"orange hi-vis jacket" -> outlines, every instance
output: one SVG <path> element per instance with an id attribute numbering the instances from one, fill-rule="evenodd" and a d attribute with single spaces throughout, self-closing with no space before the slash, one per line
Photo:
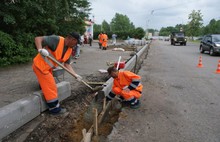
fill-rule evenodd
<path id="1" fill-rule="evenodd" d="M 72 48 L 68 48 L 68 49 L 65 54 L 63 58 L 62 57 L 64 45 L 64 38 L 62 37 L 60 37 L 60 39 L 56 49 L 54 52 L 52 51 L 47 47 L 46 48 L 48 51 L 50 55 L 60 62 L 64 62 L 68 60 L 72 52 Z M 39 69 L 43 72 L 41 73 L 50 73 L 47 71 L 52 71 L 53 68 L 58 66 L 58 65 L 49 59 L 48 60 L 52 63 L 50 64 L 54 66 L 52 68 L 45 60 L 39 52 L 38 54 L 34 59 L 34 65 Z"/>
<path id="2" fill-rule="evenodd" d="M 102 46 L 106 48 L 107 47 L 108 37 L 106 34 L 103 34 L 102 37 L 103 42 L 102 40 Z"/>
<path id="3" fill-rule="evenodd" d="M 99 34 L 98 39 L 99 37 L 99 43 L 102 44 L 103 40 L 103 34 Z"/>
<path id="4" fill-rule="evenodd" d="M 56 84 L 53 76 L 52 73 L 53 68 L 57 66 L 57 64 L 52 61 L 48 59 L 43 59 L 47 57 L 42 57 L 42 56 L 39 52 L 38 55 L 34 58 L 33 63 L 33 69 L 36 75 L 47 103 L 51 103 L 56 102 L 58 101 L 58 97 Z M 64 62 L 68 60 L 71 54 L 72 50 L 73 49 L 68 47 L 68 48 L 63 58 L 62 57 L 64 46 L 64 39 L 65 38 L 61 37 L 59 38 L 59 42 L 55 51 L 54 52 L 47 47 L 46 48 L 50 54 L 51 55 L 60 62 Z M 45 60 L 46 60 L 51 63 L 52 66 L 49 65 Z"/>
<path id="5" fill-rule="evenodd" d="M 116 95 L 120 95 L 126 100 L 130 100 L 134 98 L 139 99 L 141 96 L 141 94 L 143 86 L 140 82 L 141 77 L 129 71 L 119 71 L 118 73 L 118 77 L 114 79 L 113 83 L 112 92 Z M 129 93 L 123 90 L 124 86 L 125 87 L 127 86 L 129 88 L 133 88 L 131 89 L 130 89 Z M 139 82 L 138 84 L 134 84 L 134 82 Z"/>

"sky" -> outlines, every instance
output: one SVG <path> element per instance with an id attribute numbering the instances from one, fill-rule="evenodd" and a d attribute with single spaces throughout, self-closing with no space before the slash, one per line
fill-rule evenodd
<path id="1" fill-rule="evenodd" d="M 109 24 L 114 17 L 116 13 L 122 14 L 127 16 L 132 23 L 137 27 L 141 27 L 144 29 L 156 29 L 160 30 L 163 27 L 174 26 L 178 24 L 187 24 L 189 21 L 188 17 L 190 13 L 194 10 L 201 10 L 201 14 L 203 15 L 203 26 L 207 25 L 210 21 L 212 19 L 220 20 L 220 0 L 90 0 L 92 10 L 90 12 L 91 14 L 90 19 L 94 16 L 94 20 L 96 24 L 101 24 L 103 20 L 107 21 Z"/>

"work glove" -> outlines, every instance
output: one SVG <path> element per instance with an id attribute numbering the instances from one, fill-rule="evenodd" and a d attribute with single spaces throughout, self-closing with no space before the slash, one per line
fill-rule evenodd
<path id="1" fill-rule="evenodd" d="M 123 87 L 123 90 L 127 93 L 131 92 L 129 91 L 131 90 L 127 87 L 129 86 L 124 86 L 126 87 Z"/>
<path id="2" fill-rule="evenodd" d="M 80 75 L 76 74 L 75 76 L 78 81 L 81 82 L 82 81 L 82 77 Z"/>
<path id="3" fill-rule="evenodd" d="M 38 51 L 41 55 L 45 57 L 49 56 L 49 52 L 45 49 L 39 49 Z"/>

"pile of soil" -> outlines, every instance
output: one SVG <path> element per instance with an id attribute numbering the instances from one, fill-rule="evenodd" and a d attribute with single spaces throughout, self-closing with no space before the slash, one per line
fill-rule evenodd
<path id="1" fill-rule="evenodd" d="M 137 51 L 138 47 L 139 46 L 125 44 L 121 44 L 119 45 L 109 45 L 107 49 L 110 50 L 114 49 L 115 48 L 121 48 L 125 50 L 126 51 Z"/>
<path id="2" fill-rule="evenodd" d="M 82 140 L 82 131 L 84 128 L 88 131 L 92 124 L 93 120 L 92 121 L 91 111 L 93 107 L 101 108 L 103 103 L 98 101 L 98 103 L 94 102 L 94 95 L 89 88 L 82 84 L 77 85 L 77 89 L 71 90 L 71 96 L 61 103 L 62 107 L 67 107 L 68 113 L 58 116 L 51 115 L 47 112 L 44 113 L 37 118 L 40 120 L 38 125 L 32 129 L 26 130 L 26 134 L 28 130 L 29 135 L 25 138 L 24 142 L 61 142 L 59 141 L 66 142 L 78 142 Z M 112 127 L 118 119 L 118 114 L 119 116 L 120 110 L 118 109 L 112 109 L 112 110 L 105 119 L 103 123 L 99 128 L 99 140 L 104 141 L 107 136 L 111 133 Z M 110 77 L 106 74 L 93 74 L 85 76 L 85 80 L 93 82 L 106 82 Z M 2 140 L 2 142 L 12 142 L 17 141 L 17 137 L 20 130 L 25 130 L 25 125 Z M 142 59 L 137 61 L 137 65 L 136 70 L 140 69 L 140 65 L 145 57 L 142 57 Z M 129 45 L 121 45 L 117 47 L 123 48 L 127 48 Z M 74 86 L 76 84 L 70 84 Z M 111 48 L 116 48 L 112 46 Z M 148 53 L 145 54 L 144 56 Z M 94 87 L 96 86 L 91 86 Z"/>
<path id="3" fill-rule="evenodd" d="M 37 118 L 42 122 L 38 126 L 33 129 L 24 141 L 27 142 L 61 142 L 59 141 L 66 142 L 79 142 L 83 139 L 82 132 L 84 128 L 88 131 L 92 124 L 93 120 L 86 118 L 86 114 L 88 115 L 88 110 L 92 110 L 92 108 L 97 107 L 102 107 L 102 102 L 94 103 L 94 93 L 91 93 L 90 89 L 83 85 L 79 85 L 77 90 L 71 90 L 72 92 L 71 96 L 61 103 L 60 105 L 68 110 L 68 112 L 62 115 L 52 115 L 46 112 Z M 113 124 L 118 120 L 118 116 L 119 112 L 117 109 L 115 113 L 114 109 L 110 116 L 106 118 L 104 122 L 99 128 L 99 133 L 100 139 L 104 140 L 108 136 L 112 130 Z M 90 75 L 85 78 L 89 81 L 100 82 L 104 82 L 109 79 L 107 75 L 99 74 L 94 75 Z M 25 129 L 25 125 L 11 134 L 1 142 L 8 142 L 15 141 L 17 134 L 20 130 Z M 91 111 L 89 114 L 93 115 Z"/>

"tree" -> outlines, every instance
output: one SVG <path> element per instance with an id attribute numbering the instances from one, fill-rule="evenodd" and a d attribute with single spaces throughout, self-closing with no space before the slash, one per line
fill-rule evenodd
<path id="1" fill-rule="evenodd" d="M 219 32 L 220 28 L 219 30 L 220 27 L 220 23 L 219 25 L 220 21 L 220 20 L 218 21 L 217 21 L 214 19 L 212 19 L 206 27 L 207 27 L 207 33 L 205 34 L 218 34 L 220 31 Z"/>
<path id="2" fill-rule="evenodd" d="M 14 63 L 23 63 L 31 60 L 36 51 L 34 47 L 34 37 L 40 35 L 44 35 L 57 34 L 65 36 L 67 34 L 72 31 L 76 31 L 84 34 L 85 28 L 84 17 L 88 17 L 90 3 L 86 0 L 55 0 L 57 1 L 49 0 L 46 1 L 42 0 L 33 0 L 35 1 L 27 0 L 29 1 L 21 0 L 4 0 L 0 2 L 0 30 L 1 35 L 8 36 L 4 40 L 0 40 L 0 65 L 8 65 Z M 16 43 L 15 46 L 11 46 L 11 42 Z M 5 48 L 4 52 L 1 51 Z M 7 60 L 7 63 L 3 61 Z"/>
<path id="3" fill-rule="evenodd" d="M 188 24 L 188 29 L 187 31 L 188 35 L 192 37 L 193 40 L 193 36 L 197 36 L 200 35 L 200 30 L 203 24 L 202 21 L 203 21 L 201 12 L 200 11 L 200 10 L 197 11 L 193 10 L 191 14 L 190 12 L 188 19 L 190 20 Z"/>
<path id="4" fill-rule="evenodd" d="M 107 23 L 108 22 L 104 20 L 102 23 L 102 31 L 106 32 L 110 32 L 110 25 Z"/>
<path id="5" fill-rule="evenodd" d="M 101 32 L 102 30 L 102 25 L 96 24 L 94 24 L 93 27 L 94 32 Z"/>
<path id="6" fill-rule="evenodd" d="M 174 27 L 170 26 L 165 28 L 163 27 L 161 28 L 159 34 L 161 36 L 168 36 L 172 33 L 170 32 L 176 32 L 179 30 Z"/>
<path id="7" fill-rule="evenodd" d="M 135 29 L 133 33 L 133 37 L 138 39 L 142 39 L 144 37 L 145 33 L 144 29 L 140 27 L 139 27 Z"/>
<path id="8" fill-rule="evenodd" d="M 112 32 L 117 32 L 121 31 L 119 32 L 125 31 L 123 32 L 127 31 L 130 31 L 135 29 L 135 27 L 133 23 L 131 22 L 130 22 L 129 18 L 125 15 L 124 15 L 117 13 L 116 13 L 114 18 L 112 19 L 111 24 L 110 22 Z"/>

